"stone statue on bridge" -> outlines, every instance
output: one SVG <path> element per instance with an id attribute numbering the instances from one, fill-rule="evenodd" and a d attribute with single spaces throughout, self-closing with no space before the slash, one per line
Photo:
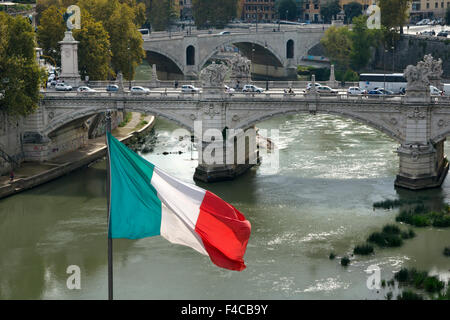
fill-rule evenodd
<path id="1" fill-rule="evenodd" d="M 230 68 L 228 64 L 218 64 L 214 62 L 205 68 L 201 71 L 200 78 L 202 82 L 203 87 L 210 88 L 222 88 L 224 83 L 225 77 L 228 72 Z"/>
<path id="2" fill-rule="evenodd" d="M 422 61 L 418 62 L 416 66 L 410 65 L 405 69 L 404 74 L 407 81 L 407 89 L 406 87 L 407 96 L 413 98 L 428 98 L 430 95 L 430 90 L 429 88 L 430 84 L 436 85 L 438 87 L 440 86 L 440 82 L 442 73 L 442 59 L 434 60 L 431 55 L 425 55 Z"/>
<path id="3" fill-rule="evenodd" d="M 235 88 L 241 84 L 244 85 L 249 82 L 250 82 L 251 78 L 251 61 L 248 59 L 237 53 L 228 61 L 231 66 L 231 85 Z"/>

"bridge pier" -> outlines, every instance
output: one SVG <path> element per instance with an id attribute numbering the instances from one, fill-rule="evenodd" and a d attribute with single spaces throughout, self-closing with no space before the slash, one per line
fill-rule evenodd
<path id="1" fill-rule="evenodd" d="M 399 173 L 396 178 L 395 182 L 395 186 L 416 190 L 438 187 L 441 186 L 448 172 L 449 168 L 448 162 L 444 155 L 444 140 L 443 140 L 435 144 L 429 143 L 426 145 L 410 145 L 403 144 L 398 148 L 397 152 L 400 158 L 400 164 Z"/>

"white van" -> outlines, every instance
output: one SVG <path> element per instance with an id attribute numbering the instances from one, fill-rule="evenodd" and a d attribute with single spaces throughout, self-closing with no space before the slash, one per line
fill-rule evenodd
<path id="1" fill-rule="evenodd" d="M 448 96 L 450 96 L 450 84 L 443 84 L 443 95 Z"/>

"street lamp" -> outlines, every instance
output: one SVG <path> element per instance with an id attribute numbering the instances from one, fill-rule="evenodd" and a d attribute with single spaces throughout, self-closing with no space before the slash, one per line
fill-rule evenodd
<path id="1" fill-rule="evenodd" d="M 384 75 L 383 73 L 384 81 L 384 85 L 383 89 L 386 90 L 386 60 L 385 58 L 387 50 L 384 48 L 383 60 L 384 68 Z"/>
<path id="2" fill-rule="evenodd" d="M 266 62 L 266 91 L 270 90 L 269 89 L 268 73 L 268 62 Z M 267 43 L 266 41 L 265 44 L 265 48 L 267 53 L 267 47 L 268 49 Z"/>
<path id="3" fill-rule="evenodd" d="M 395 46 L 393 46 L 391 47 L 392 51 L 392 58 L 393 62 L 392 62 L 393 64 L 392 71 L 394 74 L 395 70 L 394 72 L 395 68 Z"/>
<path id="4" fill-rule="evenodd" d="M 128 45 L 128 49 L 129 61 L 129 90 L 131 91 L 132 84 L 131 83 L 132 79 L 131 81 L 132 75 L 132 69 L 131 56 L 130 51 L 131 49 Z"/>

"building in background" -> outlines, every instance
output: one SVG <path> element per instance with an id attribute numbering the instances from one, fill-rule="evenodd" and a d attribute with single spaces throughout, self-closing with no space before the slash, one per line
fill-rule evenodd
<path id="1" fill-rule="evenodd" d="M 180 16 L 180 20 L 193 20 L 192 1 L 193 0 L 179 0 Z"/>
<path id="2" fill-rule="evenodd" d="M 271 22 L 277 20 L 277 14 L 275 6 L 275 0 L 244 0 L 242 11 L 242 15 L 241 20 L 247 22 Z"/>
<path id="3" fill-rule="evenodd" d="M 448 7 L 450 9 L 450 0 L 413 0 L 410 13 L 411 22 L 416 22 L 426 18 L 432 19 L 437 18 L 443 18 Z"/>

